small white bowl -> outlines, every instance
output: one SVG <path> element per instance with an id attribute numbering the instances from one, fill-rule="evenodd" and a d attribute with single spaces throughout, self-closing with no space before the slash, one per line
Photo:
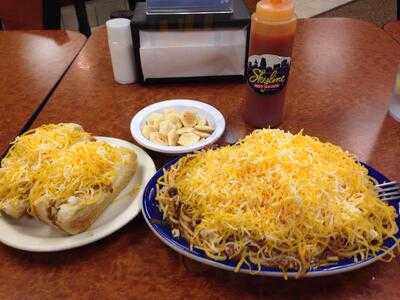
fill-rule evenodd
<path id="1" fill-rule="evenodd" d="M 222 114 L 215 107 L 199 101 L 184 99 L 177 99 L 175 100 L 169 100 L 160 102 L 147 106 L 134 115 L 131 121 L 130 127 L 131 133 L 136 142 L 148 149 L 158 152 L 168 154 L 182 154 L 192 152 L 201 149 L 206 146 L 212 144 L 220 138 L 225 129 L 225 120 Z M 178 110 L 176 111 L 190 110 L 205 118 L 214 129 L 213 133 L 203 141 L 187 146 L 172 146 L 160 145 L 152 142 L 142 135 L 142 129 L 146 120 L 151 113 L 164 111 L 164 110 L 172 108 Z"/>

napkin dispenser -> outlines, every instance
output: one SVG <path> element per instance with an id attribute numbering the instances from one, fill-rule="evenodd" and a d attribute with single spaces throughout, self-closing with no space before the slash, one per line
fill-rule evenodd
<path id="1" fill-rule="evenodd" d="M 147 0 L 146 3 L 147 4 L 146 8 L 147 8 L 146 12 L 148 15 L 153 14 L 190 14 L 197 13 L 195 14 L 204 13 L 233 13 L 233 0 Z"/>
<path id="2" fill-rule="evenodd" d="M 228 0 L 233 10 L 222 13 L 198 12 L 185 12 L 179 11 L 166 13 L 165 9 L 160 15 L 154 12 L 149 13 L 144 2 L 137 3 L 132 18 L 132 25 L 134 38 L 136 65 L 139 77 L 143 82 L 162 81 L 200 80 L 214 78 L 235 78 L 244 79 L 247 54 L 250 16 L 243 0 Z"/>

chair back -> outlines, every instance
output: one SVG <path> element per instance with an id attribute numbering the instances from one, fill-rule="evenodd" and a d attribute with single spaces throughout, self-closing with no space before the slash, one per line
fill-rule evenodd
<path id="1" fill-rule="evenodd" d="M 400 20 L 400 0 L 397 0 L 396 6 L 397 10 L 397 20 Z"/>
<path id="2" fill-rule="evenodd" d="M 44 12 L 44 22 L 45 28 L 50 29 L 60 29 L 61 19 L 61 7 L 66 5 L 73 4 L 76 12 L 78 23 L 78 27 L 80 32 L 88 37 L 91 33 L 88 16 L 85 3 L 85 0 L 43 0 Z M 134 10 L 135 6 L 137 0 L 128 0 L 128 3 L 130 10 Z"/>

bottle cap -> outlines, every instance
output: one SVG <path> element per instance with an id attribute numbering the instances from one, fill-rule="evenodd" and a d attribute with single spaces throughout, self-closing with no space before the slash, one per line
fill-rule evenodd
<path id="1" fill-rule="evenodd" d="M 262 0 L 257 3 L 256 10 L 256 17 L 261 21 L 278 22 L 282 22 L 290 20 L 295 17 L 294 6 L 293 0 Z"/>
<path id="2" fill-rule="evenodd" d="M 117 10 L 119 11 L 115 11 L 110 14 L 110 19 L 121 18 L 123 18 L 131 20 L 133 18 L 134 12 L 130 10 Z"/>

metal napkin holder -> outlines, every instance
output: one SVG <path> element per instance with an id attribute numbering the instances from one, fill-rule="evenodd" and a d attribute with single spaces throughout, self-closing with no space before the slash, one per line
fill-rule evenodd
<path id="1" fill-rule="evenodd" d="M 232 11 L 225 13 L 211 13 L 207 12 L 199 13 L 177 12 L 168 14 L 164 13 L 158 14 L 148 13 L 146 3 L 138 2 L 132 14 L 132 30 L 136 63 L 139 80 L 146 83 L 164 81 L 170 82 L 181 81 L 194 81 L 214 79 L 244 79 L 247 57 L 250 17 L 249 12 L 243 0 L 232 0 Z"/>

